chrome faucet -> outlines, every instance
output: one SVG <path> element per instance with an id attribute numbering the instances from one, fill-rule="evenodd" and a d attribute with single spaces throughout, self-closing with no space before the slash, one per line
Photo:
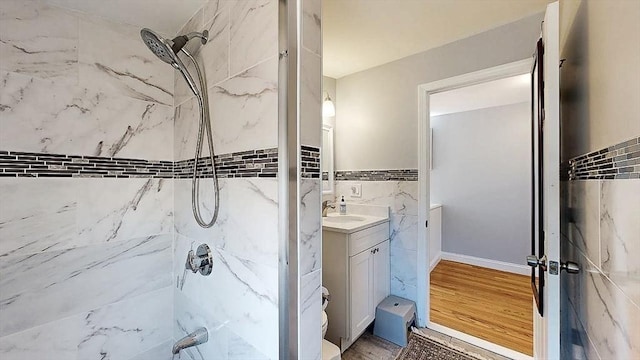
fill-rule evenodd
<path id="1" fill-rule="evenodd" d="M 175 343 L 172 349 L 172 354 L 176 355 L 182 350 L 186 348 L 196 346 L 204 343 L 208 341 L 208 333 L 207 328 L 201 327 L 179 340 Z"/>
<path id="2" fill-rule="evenodd" d="M 322 202 L 322 217 L 326 217 L 327 216 L 327 212 L 329 208 L 334 209 L 335 209 L 335 205 L 329 205 L 330 202 L 327 200 L 326 200 Z"/>

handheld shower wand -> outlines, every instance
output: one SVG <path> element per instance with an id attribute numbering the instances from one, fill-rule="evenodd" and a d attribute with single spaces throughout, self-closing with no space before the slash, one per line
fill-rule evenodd
<path id="1" fill-rule="evenodd" d="M 199 105 L 200 121 L 194 159 L 192 183 L 192 209 L 196 221 L 201 227 L 208 228 L 214 225 L 219 211 L 219 187 L 215 169 L 213 141 L 209 110 L 207 87 L 201 70 L 196 60 L 184 47 L 191 39 L 199 38 L 202 44 L 206 44 L 208 40 L 208 31 L 204 29 L 203 33 L 194 32 L 178 36 L 171 40 L 167 40 L 150 29 L 144 28 L 141 32 L 141 37 L 149 49 L 159 58 L 179 71 L 198 101 Z M 200 211 L 199 200 L 199 186 L 198 169 L 202 151 L 204 136 L 206 132 L 213 178 L 215 203 L 211 221 L 204 221 Z M 199 82 L 199 90 L 186 67 L 178 56 L 178 52 L 182 52 L 193 64 L 196 70 Z"/>

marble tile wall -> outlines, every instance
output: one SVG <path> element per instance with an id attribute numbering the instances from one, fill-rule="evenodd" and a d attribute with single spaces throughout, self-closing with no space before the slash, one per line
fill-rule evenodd
<path id="1" fill-rule="evenodd" d="M 201 228 L 194 220 L 191 203 L 191 179 L 175 179 L 174 208 L 174 247 L 173 288 L 174 309 L 173 338 L 178 339 L 202 326 L 209 330 L 209 342 L 183 352 L 187 359 L 277 359 L 279 349 L 278 306 L 278 215 L 278 178 L 230 178 L 219 178 L 220 202 L 218 219 L 210 229 Z M 278 144 L 278 2 L 274 0 L 254 0 L 242 1 L 210 0 L 191 18 L 180 32 L 210 30 L 210 39 L 207 44 L 190 47 L 206 74 L 215 152 L 220 154 L 277 148 Z M 175 74 L 175 93 L 173 155 L 175 161 L 194 159 L 199 120 L 198 103 L 182 78 Z M 188 251 L 203 243 L 211 247 L 214 259 L 213 272 L 208 276 L 186 272 L 184 265 Z M 205 219 L 211 218 L 214 196 L 212 178 L 203 178 L 200 185 L 201 210 Z M 203 157 L 210 154 L 204 145 Z"/>
<path id="2" fill-rule="evenodd" d="M 171 339 L 172 283 L 173 179 L 133 178 L 119 179 L 85 178 L 6 177 L 0 179 L 0 351 L 2 359 L 129 359 L 161 346 Z M 148 51 L 139 38 L 139 28 L 111 22 L 48 5 L 41 1 L 3 0 L 0 5 L 0 150 L 35 153 L 132 158 L 150 160 L 173 160 L 173 149 L 165 144 L 173 140 L 173 72 Z M 169 358 L 166 347 L 161 358 Z"/>
<path id="3" fill-rule="evenodd" d="M 568 202 L 567 219 L 562 254 L 564 259 L 578 262 L 582 270 L 578 275 L 563 275 L 563 291 L 566 295 L 562 342 L 562 348 L 568 358 L 581 359 L 606 359 L 621 358 L 630 359 L 640 357 L 640 270 L 637 259 L 640 254 L 640 179 L 623 180 L 573 180 L 565 183 Z"/>
<path id="4" fill-rule="evenodd" d="M 176 303 L 176 316 L 174 326 L 174 336 L 190 332 L 209 323 L 216 324 L 217 332 L 223 334 L 228 339 L 239 337 L 264 358 L 278 358 L 278 214 L 277 179 L 220 179 L 220 213 L 216 224 L 210 229 L 201 228 L 194 222 L 191 210 L 191 180 L 176 180 L 175 201 L 176 221 L 175 225 L 174 268 L 174 280 Z M 202 243 L 207 243 L 212 249 L 214 257 L 214 272 L 206 277 L 185 271 L 184 264 L 188 251 Z M 219 354 L 220 358 L 231 357 L 232 346 L 222 338 L 220 344 L 209 343 L 199 347 Z M 185 324 L 179 314 L 186 311 L 202 316 L 207 321 L 198 325 L 195 321 Z M 210 201 L 212 193 L 208 190 L 201 198 Z M 180 297 L 186 297 L 191 301 L 180 305 Z M 207 218 L 211 213 L 204 212 L 203 216 Z M 186 309 L 180 310 L 179 305 Z"/>
<path id="5" fill-rule="evenodd" d="M 302 162 L 299 167 L 301 174 L 300 180 L 299 235 L 298 239 L 299 261 L 298 272 L 299 278 L 298 319 L 298 353 L 300 359 L 320 360 L 322 345 L 322 279 L 321 182 L 319 174 L 319 161 L 310 161 L 317 152 L 313 151 L 322 146 L 322 113 L 321 109 L 322 93 L 322 41 L 321 0 L 302 0 L 299 12 L 301 19 L 302 30 L 300 34 L 300 62 L 299 85 L 300 89 L 299 106 L 300 116 L 299 121 L 301 154 Z M 318 166 L 315 173 L 309 166 L 314 164 Z"/>
<path id="6" fill-rule="evenodd" d="M 4 359 L 42 357 L 90 359 L 168 359 L 170 344 L 201 325 L 209 328 L 211 341 L 184 353 L 192 359 L 278 359 L 278 178 L 232 178 L 220 180 L 220 215 L 213 229 L 197 227 L 191 213 L 190 179 L 0 178 L 0 294 L 0 353 Z M 177 161 L 193 159 L 198 120 L 197 101 L 171 68 L 154 57 L 139 39 L 138 28 L 52 7 L 38 0 L 8 0 L 0 2 L 0 77 L 0 150 Z M 274 0 L 210 0 L 180 31 L 209 29 L 212 38 L 206 46 L 188 45 L 203 66 L 208 83 L 216 154 L 275 148 L 278 144 L 278 2 Z M 306 190 L 301 198 L 304 284 L 308 284 L 299 304 L 302 323 L 306 338 L 302 350 L 308 358 L 320 358 L 320 238 L 319 179 L 305 179 L 300 186 Z M 320 147 L 320 0 L 308 0 L 303 7 L 305 24 L 301 108 L 304 145 Z M 214 257 L 214 273 L 207 278 L 183 271 L 187 251 L 202 243 L 210 244 Z M 213 196 L 210 178 L 201 181 L 204 216 L 210 216 Z"/>
<path id="7" fill-rule="evenodd" d="M 112 23 L 45 5 L 37 1 L 6 0 L 0 6 L 0 41 L 2 87 L 0 102 L 0 143 L 5 150 L 80 155 L 132 157 L 154 160 L 168 160 L 172 158 L 171 149 L 163 145 L 172 139 L 172 111 L 173 73 L 149 51 L 139 39 L 139 29 L 132 26 Z"/>
<path id="8" fill-rule="evenodd" d="M 336 181 L 336 195 L 337 199 L 344 195 L 347 203 L 351 203 L 390 206 L 391 211 L 390 226 L 391 224 L 390 247 L 391 294 L 416 301 L 417 297 L 417 248 L 418 226 L 418 181 Z M 354 184 L 362 184 L 362 198 L 349 197 L 350 187 Z M 349 213 L 349 208 L 347 204 L 347 211 Z"/>
<path id="9" fill-rule="evenodd" d="M 171 287 L 166 287 L 137 296 L 131 296 L 122 301 L 79 313 L 0 338 L 0 356 L 5 360 L 20 359 L 132 359 L 131 354 L 143 353 L 164 343 L 171 335 L 171 316 L 172 310 Z M 162 355 L 153 359 L 168 359 L 170 345 L 157 353 Z M 166 243 L 170 247 L 170 237 Z"/>

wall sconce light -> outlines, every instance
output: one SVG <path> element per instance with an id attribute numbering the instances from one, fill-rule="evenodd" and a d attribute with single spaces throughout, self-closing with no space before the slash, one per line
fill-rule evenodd
<path id="1" fill-rule="evenodd" d="M 322 107 L 322 116 L 325 117 L 331 117 L 335 116 L 335 106 L 328 93 L 329 92 L 325 92 L 326 95 L 323 102 Z"/>

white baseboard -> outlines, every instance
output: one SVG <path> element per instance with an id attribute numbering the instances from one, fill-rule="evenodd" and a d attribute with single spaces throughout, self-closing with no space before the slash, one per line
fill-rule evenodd
<path id="1" fill-rule="evenodd" d="M 524 275 L 530 275 L 531 269 L 529 266 L 504 262 L 495 260 L 481 258 L 465 255 L 446 252 L 441 252 L 441 260 L 447 260 L 483 267 L 517 274 Z"/>
<path id="2" fill-rule="evenodd" d="M 432 272 L 434 268 L 435 268 L 442 258 L 442 252 L 439 252 L 432 260 L 430 264 L 429 272 Z"/>

